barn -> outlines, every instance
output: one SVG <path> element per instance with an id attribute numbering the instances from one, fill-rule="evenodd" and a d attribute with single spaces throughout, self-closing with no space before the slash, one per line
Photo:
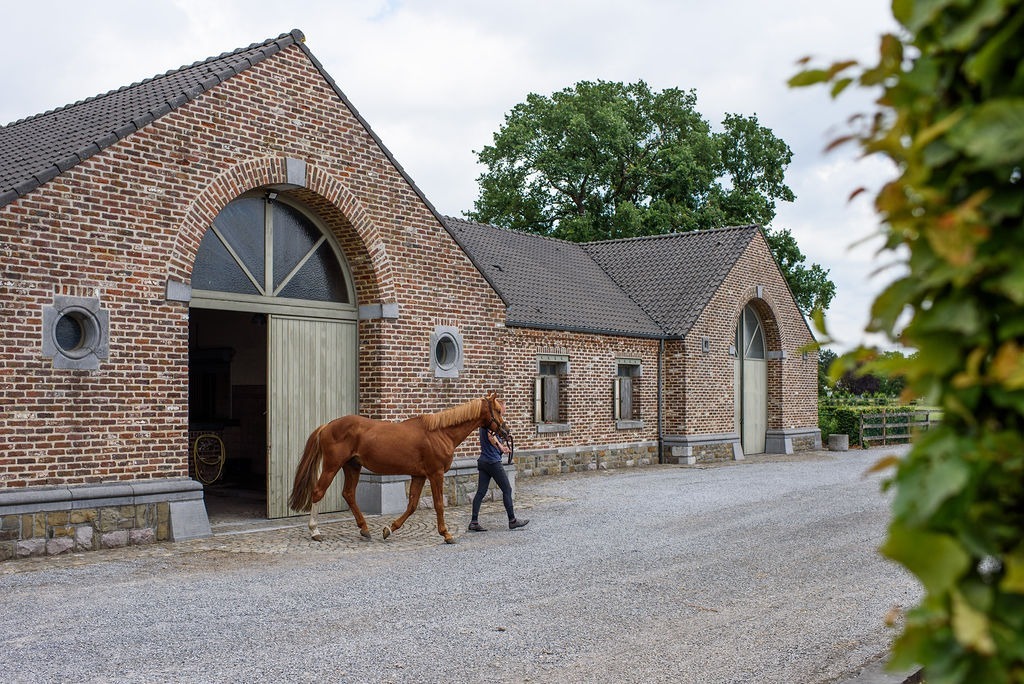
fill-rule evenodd
<path id="1" fill-rule="evenodd" d="M 286 499 L 303 441 L 316 425 L 350 412 L 390 421 L 441 410 L 498 389 L 509 400 L 520 476 L 661 462 L 684 462 L 817 447 L 816 354 L 806 347 L 813 339 L 757 226 L 740 227 L 630 241 L 576 245 L 440 216 L 307 47 L 298 30 L 0 127 L 0 559 L 207 536 L 205 449 L 222 458 L 214 478 L 262 494 L 267 518 L 289 516 Z M 406 485 L 401 477 L 367 477 L 359 492 L 368 512 L 387 512 Z M 474 449 L 465 444 L 452 474 L 471 477 Z M 339 491 L 331 491 L 323 511 L 344 509 Z"/>

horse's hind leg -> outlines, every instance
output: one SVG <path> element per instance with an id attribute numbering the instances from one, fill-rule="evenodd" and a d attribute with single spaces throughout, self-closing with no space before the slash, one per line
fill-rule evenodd
<path id="1" fill-rule="evenodd" d="M 413 476 L 410 483 L 408 504 L 406 511 L 398 518 L 393 521 L 390 526 L 385 526 L 382 532 L 383 538 L 387 539 L 391 533 L 400 529 L 416 509 L 418 505 L 420 496 L 425 482 L 425 478 L 421 476 Z"/>
<path id="2" fill-rule="evenodd" d="M 328 466 L 325 459 L 325 463 L 312 493 L 312 503 L 310 511 L 310 518 L 308 524 L 312 540 L 320 542 L 324 538 L 318 526 L 318 506 L 336 475 L 338 470 L 338 466 Z"/>
<path id="3" fill-rule="evenodd" d="M 318 526 L 318 518 L 317 513 L 319 501 L 312 503 L 310 511 L 310 516 L 308 524 L 312 540 L 319 542 L 323 540 L 323 536 Z"/>
<path id="4" fill-rule="evenodd" d="M 455 543 L 455 539 L 449 532 L 446 525 L 444 514 L 444 494 L 443 490 L 444 476 L 443 472 L 437 474 L 431 475 L 430 482 L 433 504 L 437 518 L 438 533 L 443 536 L 446 543 L 451 544 Z"/>
<path id="5" fill-rule="evenodd" d="M 357 458 L 353 458 L 347 462 L 343 467 L 344 478 L 343 497 L 348 505 L 356 523 L 359 528 L 361 536 L 367 539 L 371 539 L 371 534 L 368 528 L 366 521 L 357 504 L 355 494 L 359 479 L 361 470 L 361 465 Z"/>

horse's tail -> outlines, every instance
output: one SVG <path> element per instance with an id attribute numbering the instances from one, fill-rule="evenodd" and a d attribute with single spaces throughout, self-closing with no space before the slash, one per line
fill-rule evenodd
<path id="1" fill-rule="evenodd" d="M 323 453 L 320 442 L 320 434 L 326 425 L 320 426 L 311 433 L 306 442 L 303 454 L 297 468 L 292 491 L 289 500 L 289 507 L 293 510 L 301 512 L 310 512 L 312 505 L 312 495 L 313 489 L 319 475 L 319 470 L 323 457 Z"/>

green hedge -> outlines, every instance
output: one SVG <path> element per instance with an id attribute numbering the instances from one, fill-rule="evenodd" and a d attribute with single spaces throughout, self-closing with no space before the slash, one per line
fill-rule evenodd
<path id="1" fill-rule="evenodd" d="M 824 440 L 830 434 L 848 434 L 850 446 L 867 446 L 860 442 L 860 434 L 861 416 L 886 413 L 886 423 L 894 425 L 905 424 L 910 421 L 915 411 L 928 411 L 934 415 L 938 410 L 925 407 L 910 407 L 899 405 L 882 406 L 874 405 L 832 405 L 823 401 L 819 405 L 819 427 Z M 882 434 L 882 428 L 870 428 L 865 430 L 866 436 L 877 436 Z"/>

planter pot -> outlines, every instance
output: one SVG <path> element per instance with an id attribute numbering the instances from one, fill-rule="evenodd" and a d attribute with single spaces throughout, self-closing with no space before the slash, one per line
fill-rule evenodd
<path id="1" fill-rule="evenodd" d="M 845 434 L 830 434 L 828 437 L 828 447 L 830 451 L 848 451 L 849 447 L 849 435 Z"/>

